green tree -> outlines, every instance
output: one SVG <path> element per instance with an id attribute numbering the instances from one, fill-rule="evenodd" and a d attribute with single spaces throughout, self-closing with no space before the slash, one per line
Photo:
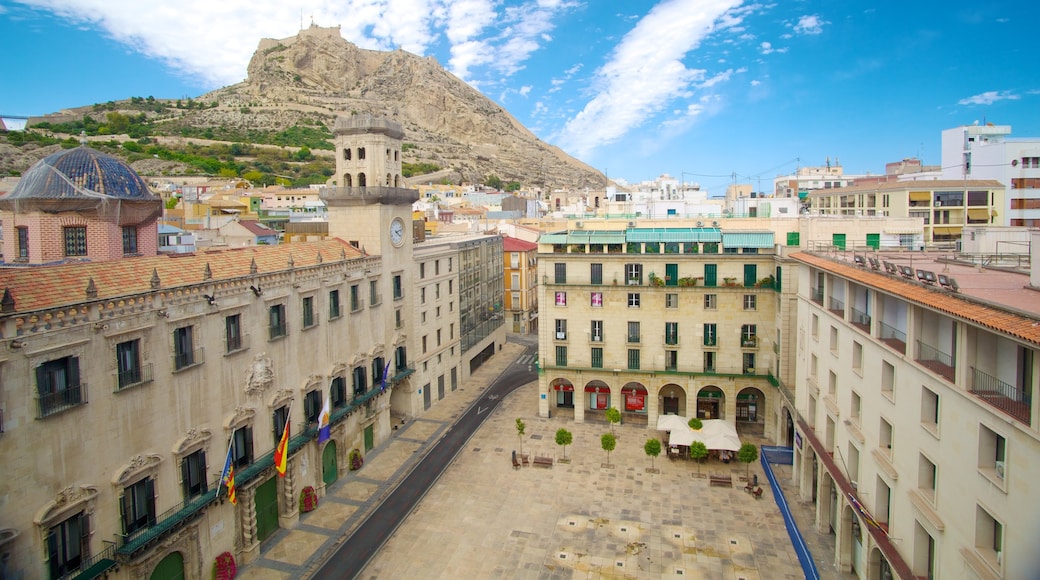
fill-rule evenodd
<path id="1" fill-rule="evenodd" d="M 126 134 L 130 126 L 130 118 L 123 114 L 118 112 L 110 112 L 106 114 L 108 130 L 110 134 Z"/>
<path id="2" fill-rule="evenodd" d="M 504 187 L 504 191 L 509 192 L 513 192 L 521 190 L 521 183 L 517 181 L 511 181 L 506 183 Z"/>
<path id="3" fill-rule="evenodd" d="M 525 433 L 526 425 L 520 418 L 516 418 L 516 428 L 520 444 L 520 452 L 523 456 L 522 442 Z"/>
<path id="4" fill-rule="evenodd" d="M 702 421 L 696 417 L 692 417 L 688 422 L 689 427 L 694 430 L 698 430 L 698 431 L 702 429 L 703 425 Z"/>
<path id="5" fill-rule="evenodd" d="M 749 478 L 750 463 L 756 461 L 758 458 L 758 447 L 751 443 L 743 443 L 737 453 L 737 459 L 746 464 L 746 476 Z"/>
<path id="6" fill-rule="evenodd" d="M 611 407 L 605 412 L 605 416 L 611 426 L 611 434 L 614 434 L 614 425 L 620 423 L 621 419 L 621 414 L 619 410 L 615 407 Z"/>
<path id="7" fill-rule="evenodd" d="M 494 174 L 490 174 L 485 180 L 484 185 L 485 185 L 494 189 L 500 189 L 502 186 L 502 180 Z"/>
<path id="8" fill-rule="evenodd" d="M 607 433 L 601 436 L 601 445 L 603 449 L 607 452 L 607 466 L 609 467 L 610 463 L 609 460 L 610 452 L 616 448 L 616 440 L 615 436 L 611 433 Z"/>
<path id="9" fill-rule="evenodd" d="M 644 445 L 644 451 L 651 459 L 651 470 L 654 466 L 654 459 L 661 453 L 662 447 L 660 440 L 652 438 L 646 441 Z"/>
<path id="10" fill-rule="evenodd" d="M 555 432 L 555 441 L 559 446 L 563 447 L 564 454 L 564 458 L 566 461 L 566 447 L 572 443 L 573 439 L 572 433 L 562 427 Z"/>
<path id="11" fill-rule="evenodd" d="M 708 455 L 708 450 L 705 444 L 700 441 L 693 441 L 689 447 L 689 453 L 690 457 L 698 462 L 698 474 L 700 474 L 700 470 L 701 460 Z"/>
<path id="12" fill-rule="evenodd" d="M 165 202 L 165 208 L 169 210 L 175 209 L 177 205 L 179 200 L 175 197 L 169 197 Z"/>

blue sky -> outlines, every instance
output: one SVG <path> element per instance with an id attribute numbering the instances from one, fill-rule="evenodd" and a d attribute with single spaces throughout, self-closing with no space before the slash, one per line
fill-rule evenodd
<path id="1" fill-rule="evenodd" d="M 1031 2 L 1001 3 L 919 1 L 896 3 L 798 1 L 754 3 L 725 0 L 610 1 L 606 0 L 351 0 L 329 1 L 157 0 L 0 0 L 0 50 L 3 54 L 0 115 L 34 115 L 131 96 L 190 97 L 245 79 L 247 63 L 261 37 L 284 38 L 311 24 L 342 27 L 343 37 L 367 49 L 401 49 L 431 57 L 498 103 L 541 138 L 614 177 L 637 181 L 667 173 L 718 194 L 734 179 L 767 190 L 773 176 L 838 158 L 848 173 L 884 172 L 884 163 L 918 155 L 926 164 L 939 164 L 941 130 L 976 121 L 1012 125 L 1014 137 L 1040 137 L 1040 60 L 1035 42 L 1040 5 Z"/>

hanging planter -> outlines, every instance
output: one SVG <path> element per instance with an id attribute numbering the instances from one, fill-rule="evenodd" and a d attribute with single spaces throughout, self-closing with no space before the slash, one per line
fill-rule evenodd
<path id="1" fill-rule="evenodd" d="M 237 567 L 233 555 L 229 552 L 224 552 L 217 556 L 215 564 L 215 580 L 231 580 L 235 578 L 237 574 Z"/>
<path id="2" fill-rule="evenodd" d="M 312 511 L 318 507 L 318 497 L 315 490 L 312 486 L 307 486 L 301 491 L 300 504 L 300 513 L 306 513 Z"/>
<path id="3" fill-rule="evenodd" d="M 350 452 L 349 457 L 349 461 L 350 469 L 355 471 L 360 469 L 364 462 L 363 458 L 360 451 L 355 448 Z"/>

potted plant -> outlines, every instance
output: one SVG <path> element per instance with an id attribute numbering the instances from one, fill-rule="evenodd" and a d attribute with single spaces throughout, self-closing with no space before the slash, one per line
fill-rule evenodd
<path id="1" fill-rule="evenodd" d="M 318 497 L 315 490 L 312 486 L 307 486 L 301 491 L 300 504 L 300 513 L 306 513 L 312 511 L 318 506 Z"/>
<path id="2" fill-rule="evenodd" d="M 648 278 L 650 285 L 657 287 L 664 286 L 665 282 L 662 278 L 658 277 L 654 272 L 651 272 Z"/>
<path id="3" fill-rule="evenodd" d="M 215 563 L 214 576 L 216 580 L 231 580 L 235 578 L 237 574 L 237 568 L 234 557 L 230 552 L 226 551 L 217 556 Z"/>
<path id="4" fill-rule="evenodd" d="M 362 466 L 364 461 L 360 451 L 355 448 L 350 452 L 349 457 L 349 461 L 350 469 L 355 471 L 360 469 Z"/>

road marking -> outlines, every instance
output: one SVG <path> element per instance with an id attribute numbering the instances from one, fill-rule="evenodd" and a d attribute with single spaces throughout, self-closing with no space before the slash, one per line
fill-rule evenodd
<path id="1" fill-rule="evenodd" d="M 477 412 L 479 416 L 481 414 L 488 409 L 484 408 L 480 408 L 478 405 L 478 410 Z"/>

